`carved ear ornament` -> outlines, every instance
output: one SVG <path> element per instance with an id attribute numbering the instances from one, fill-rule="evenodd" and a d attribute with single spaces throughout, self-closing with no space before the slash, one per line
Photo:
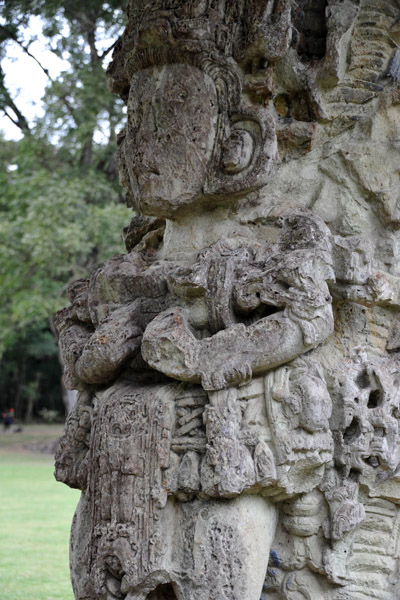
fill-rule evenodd
<path id="1" fill-rule="evenodd" d="M 234 129 L 225 143 L 222 152 L 222 166 L 225 173 L 232 174 L 240 173 L 246 168 L 248 167 L 254 151 L 254 141 L 252 135 L 244 129 Z"/>
<path id="2" fill-rule="evenodd" d="M 242 194 L 262 186 L 269 179 L 278 155 L 274 123 L 262 108 L 247 109 L 245 113 L 237 113 L 230 116 L 229 121 L 228 133 L 221 139 L 221 127 L 215 143 L 220 145 L 220 151 L 215 150 L 215 161 L 217 165 L 212 168 L 204 188 L 204 193 L 208 195 L 231 194 Z"/>

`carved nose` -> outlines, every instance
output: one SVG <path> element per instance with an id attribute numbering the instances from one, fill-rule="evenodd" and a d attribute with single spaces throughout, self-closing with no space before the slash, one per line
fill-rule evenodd
<path id="1" fill-rule="evenodd" d="M 141 145 L 137 145 L 139 146 L 132 156 L 131 161 L 132 166 L 133 164 L 133 171 L 136 176 L 149 173 L 153 173 L 159 175 L 159 171 L 155 163 L 154 158 L 154 153 L 151 149 L 147 149 Z"/>
<path id="2" fill-rule="evenodd" d="M 159 170 L 153 165 L 145 162 L 138 162 L 133 166 L 133 171 L 136 177 L 139 177 L 143 175 L 153 174 L 158 175 L 160 174 Z"/>

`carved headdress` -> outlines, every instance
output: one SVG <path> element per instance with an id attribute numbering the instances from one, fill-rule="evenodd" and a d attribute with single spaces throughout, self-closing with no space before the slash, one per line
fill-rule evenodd
<path id="1" fill-rule="evenodd" d="M 224 165 L 213 169 L 204 186 L 204 194 L 210 197 L 240 195 L 265 184 L 270 178 L 277 156 L 277 147 L 274 121 L 265 106 L 265 98 L 269 96 L 273 63 L 287 51 L 291 38 L 290 0 L 267 1 L 251 0 L 213 0 L 167 1 L 131 0 L 128 11 L 129 21 L 125 33 L 117 45 L 107 75 L 109 88 L 127 101 L 132 75 L 149 67 L 176 64 L 188 64 L 196 67 L 211 78 L 215 86 L 219 109 L 213 165 Z M 128 180 L 124 173 L 123 153 L 121 153 L 122 182 L 129 190 Z M 247 150 L 239 159 L 234 155 L 241 152 L 240 147 Z"/>
<path id="2" fill-rule="evenodd" d="M 127 94 L 131 74 L 146 65 L 148 61 L 189 62 L 196 60 L 194 56 L 204 54 L 216 62 L 224 62 L 234 68 L 235 63 L 246 66 L 245 72 L 254 74 L 254 70 L 261 70 L 265 76 L 265 70 L 269 63 L 274 62 L 285 54 L 290 44 L 292 31 L 291 0 L 131 0 L 128 10 L 129 23 L 117 47 L 107 74 L 109 87 L 115 93 Z M 267 82 L 265 78 L 265 90 L 258 81 L 258 93 L 261 97 L 267 93 Z"/>
<path id="3" fill-rule="evenodd" d="M 127 101 L 132 74 L 155 65 L 190 64 L 209 75 L 215 84 L 219 107 L 219 119 L 216 138 L 214 161 L 216 165 L 223 163 L 224 145 L 233 133 L 237 136 L 244 131 L 253 149 L 250 162 L 241 173 L 234 167 L 208 179 L 204 191 L 208 196 L 239 195 L 265 185 L 271 177 L 278 155 L 296 158 L 313 147 L 318 122 L 333 122 L 336 133 L 377 112 L 381 95 L 396 94 L 396 82 L 400 77 L 399 22 L 398 0 L 381 0 L 373 4 L 356 0 L 311 2 L 304 0 L 130 0 L 128 8 L 128 25 L 117 45 L 107 75 L 109 88 Z"/>

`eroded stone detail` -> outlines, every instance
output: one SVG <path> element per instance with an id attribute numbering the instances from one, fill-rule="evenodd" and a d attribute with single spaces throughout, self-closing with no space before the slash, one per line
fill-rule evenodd
<path id="1" fill-rule="evenodd" d="M 136 215 L 124 231 L 127 253 L 107 260 L 88 279 L 72 283 L 67 294 L 71 304 L 56 316 L 67 386 L 80 391 L 77 404 L 68 419 L 56 461 L 56 478 L 82 491 L 71 534 L 71 572 L 76 600 L 300 600 L 397 599 L 399 595 L 399 358 L 400 341 L 399 192 L 399 38 L 400 6 L 397 0 L 216 0 L 129 0 L 129 26 L 116 48 L 107 83 L 127 103 L 127 125 L 119 137 L 120 179 Z"/>

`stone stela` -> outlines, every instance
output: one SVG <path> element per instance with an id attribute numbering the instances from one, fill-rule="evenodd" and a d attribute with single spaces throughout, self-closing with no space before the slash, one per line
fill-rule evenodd
<path id="1" fill-rule="evenodd" d="M 71 532 L 71 573 L 75 600 L 400 600 L 400 481 L 398 456 L 400 405 L 400 169 L 400 1 L 392 0 L 129 0 L 127 30 L 118 42 L 106 78 L 111 92 L 121 95 L 127 106 L 127 123 L 118 140 L 120 179 L 134 216 L 123 232 L 127 253 L 111 257 L 86 280 L 75 281 L 68 290 L 70 305 L 56 315 L 66 386 L 79 392 L 77 404 L 69 416 L 56 459 L 56 479 L 82 491 Z"/>

